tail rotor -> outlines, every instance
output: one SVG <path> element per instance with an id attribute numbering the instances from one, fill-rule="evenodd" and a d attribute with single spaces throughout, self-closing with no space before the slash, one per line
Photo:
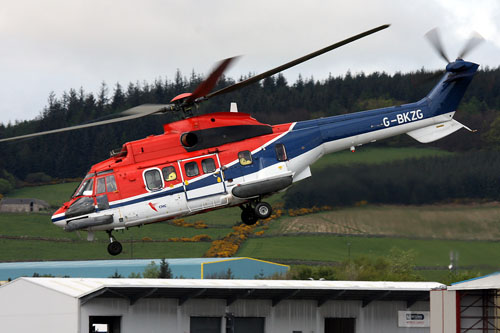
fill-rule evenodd
<path id="1" fill-rule="evenodd" d="M 451 63 L 444 49 L 443 45 L 441 41 L 440 34 L 438 28 L 434 28 L 426 33 L 425 36 L 429 42 L 438 54 L 449 64 Z M 464 47 L 456 59 L 462 59 L 480 44 L 485 40 L 478 32 L 473 32 L 465 44 Z"/>

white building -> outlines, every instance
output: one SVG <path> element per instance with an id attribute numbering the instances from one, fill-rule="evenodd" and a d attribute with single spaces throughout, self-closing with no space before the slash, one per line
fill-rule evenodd
<path id="1" fill-rule="evenodd" d="M 474 332 L 478 331 L 485 332 L 500 332 L 500 271 L 492 274 L 477 278 L 452 284 L 452 286 L 448 286 L 446 290 L 435 290 L 431 291 L 431 333 L 449 333 Z"/>
<path id="2" fill-rule="evenodd" d="M 330 332 L 378 332 L 382 333 L 401 332 L 421 333 L 430 331 L 429 322 L 429 290 L 447 288 L 435 282 L 385 282 L 251 280 L 127 279 L 38 278 L 21 278 L 0 287 L 0 326 L 3 332 L 89 332 L 107 327 L 109 332 L 117 333 L 142 332 L 225 332 L 231 321 L 228 317 L 234 316 L 234 332 L 240 333 L 279 332 L 295 333 Z"/>

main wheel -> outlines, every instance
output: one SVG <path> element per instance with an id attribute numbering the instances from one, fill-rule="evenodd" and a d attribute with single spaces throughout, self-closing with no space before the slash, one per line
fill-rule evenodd
<path id="1" fill-rule="evenodd" d="M 272 208 L 271 205 L 265 202 L 259 202 L 255 207 L 254 211 L 256 216 L 260 219 L 266 219 L 271 216 L 272 212 Z"/>
<path id="2" fill-rule="evenodd" d="M 121 253 L 122 251 L 122 247 L 121 243 L 117 241 L 110 242 L 107 248 L 109 254 L 115 256 Z"/>
<path id="3" fill-rule="evenodd" d="M 253 225 L 257 222 L 258 218 L 255 214 L 254 210 L 251 208 L 246 208 L 242 210 L 241 217 L 242 222 L 246 224 L 247 225 Z"/>

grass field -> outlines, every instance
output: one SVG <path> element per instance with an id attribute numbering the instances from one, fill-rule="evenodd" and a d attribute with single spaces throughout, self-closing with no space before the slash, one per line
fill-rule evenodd
<path id="1" fill-rule="evenodd" d="M 500 240 L 500 203 L 485 203 L 483 204 L 453 204 L 410 206 L 391 205 L 352 207 L 345 208 L 297 217 L 287 217 L 273 223 L 269 233 L 277 235 L 300 233 L 327 233 L 406 237 L 419 238 L 476 240 Z"/>
<path id="2" fill-rule="evenodd" d="M 252 256 L 257 258 L 273 260 L 305 260 L 312 261 L 337 262 L 347 259 L 350 251 L 351 258 L 366 255 L 387 256 L 393 247 L 405 250 L 413 249 L 417 255 L 416 266 L 447 266 L 449 262 L 449 254 L 451 250 L 459 253 L 459 264 L 463 266 L 484 265 L 493 264 L 491 259 L 496 257 L 500 250 L 500 242 L 476 241 L 437 240 L 426 240 L 402 238 L 339 236 L 326 235 L 324 236 L 298 236 L 253 238 L 244 243 L 237 255 L 242 256 Z M 500 260 L 496 266 L 500 268 Z"/>
<path id="3" fill-rule="evenodd" d="M 35 198 L 44 200 L 49 203 L 53 207 L 58 207 L 68 200 L 75 190 L 78 185 L 78 182 L 72 182 L 68 183 L 64 183 L 60 184 L 39 186 L 29 187 L 20 188 L 8 193 L 5 197 L 14 198 Z"/>

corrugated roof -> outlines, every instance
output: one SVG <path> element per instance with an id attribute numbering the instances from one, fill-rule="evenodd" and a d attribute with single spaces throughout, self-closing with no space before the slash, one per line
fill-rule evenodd
<path id="1" fill-rule="evenodd" d="M 459 282 L 453 284 L 446 289 L 450 290 L 470 290 L 493 289 L 500 289 L 500 272 L 496 272 L 485 276 Z"/>
<path id="2" fill-rule="evenodd" d="M 22 277 L 11 283 L 21 280 L 27 281 L 62 293 L 72 297 L 79 298 L 104 288 L 139 288 L 178 289 L 237 289 L 274 290 L 288 290 L 292 289 L 301 290 L 321 290 L 384 291 L 429 291 L 432 289 L 446 289 L 445 285 L 435 282 L 396 282 L 374 281 L 321 281 L 283 280 L 225 280 L 219 279 L 211 280 L 207 279 L 203 280 L 197 279 L 118 279 L 108 278 L 104 279 L 82 278 L 34 278 Z"/>

